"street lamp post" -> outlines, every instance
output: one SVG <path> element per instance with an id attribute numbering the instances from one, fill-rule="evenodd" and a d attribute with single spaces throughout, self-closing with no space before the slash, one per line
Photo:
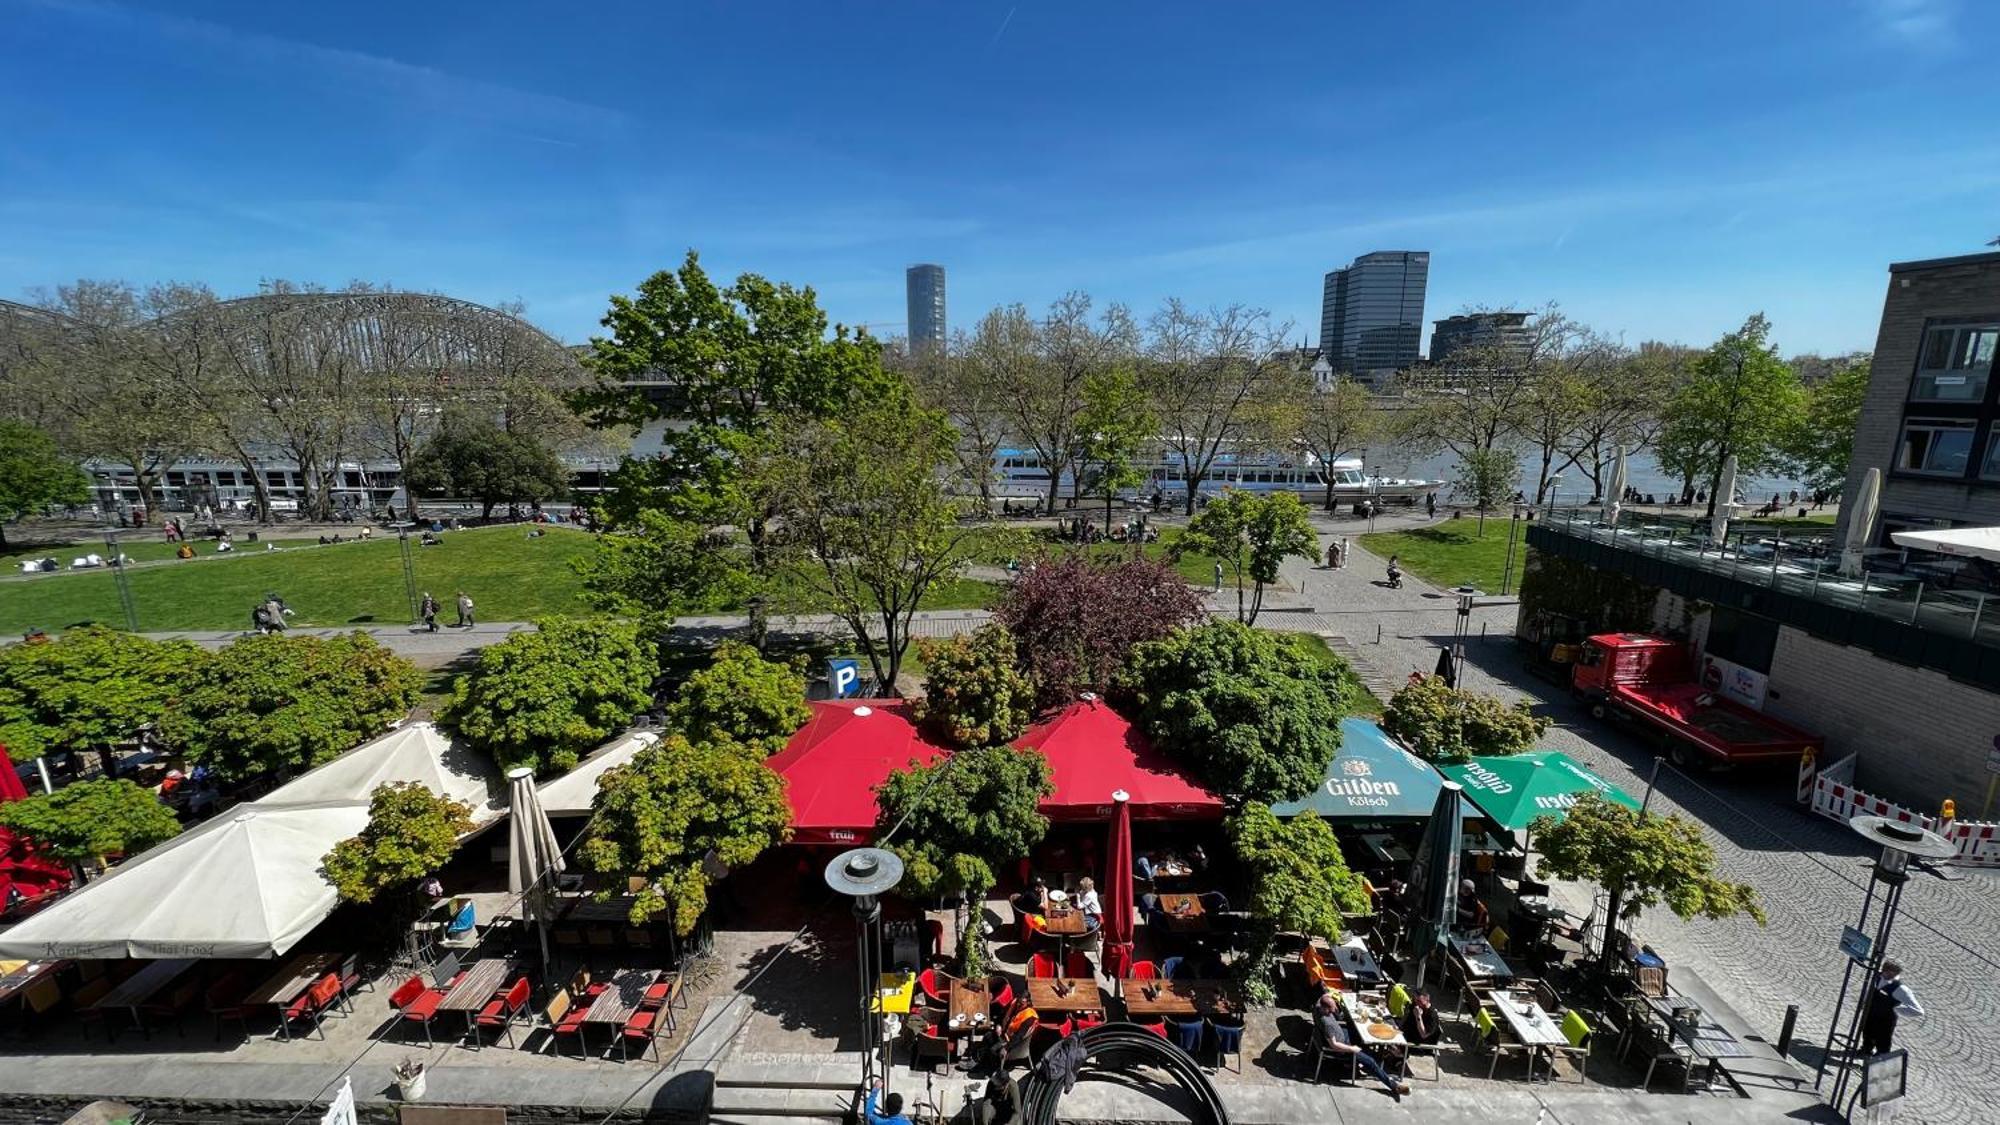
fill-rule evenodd
<path id="1" fill-rule="evenodd" d="M 1876 816 L 1856 816 L 1848 824 L 1858 834 L 1882 848 L 1873 868 L 1859 920 L 1844 936 L 1842 945 L 1848 957 L 1834 1015 L 1815 1078 L 1816 1089 L 1824 1077 L 1827 1064 L 1837 1047 L 1847 1054 L 1859 1049 L 1862 1027 L 1878 982 L 1912 858 L 1940 860 L 1956 855 L 1956 848 L 1938 834 L 1915 825 Z M 1827 1102 L 1838 1112 L 1853 1083 L 1853 1095 L 1859 1097 L 1861 1083 L 1844 1057 L 1839 1067 Z M 1846 1031 L 1840 1031 L 1849 994 L 1854 995 L 1855 1007 L 1846 1016 Z M 1872 912 L 1876 919 L 1874 937 L 1866 936 Z M 1858 971 L 1862 979 L 1858 993 L 1851 988 Z M 1860 1059 L 1858 1064 L 1865 1069 L 1868 1060 Z"/>
<path id="2" fill-rule="evenodd" d="M 1508 544 L 1508 549 L 1501 587 L 1499 594 L 1503 597 L 1508 594 L 1513 570 L 1516 540 L 1522 517 L 1522 506 L 1517 503 L 1512 506 Z"/>
<path id="3" fill-rule="evenodd" d="M 129 579 L 122 564 L 116 532 L 105 530 L 104 537 L 106 552 L 106 563 L 112 570 L 122 609 L 125 616 L 129 631 L 136 633 L 139 627 L 136 612 L 136 605 L 129 586 Z"/>
<path id="4" fill-rule="evenodd" d="M 825 880 L 835 892 L 851 897 L 856 926 L 863 1069 L 862 1088 L 871 1088 L 876 1077 L 881 1041 L 881 1021 L 874 1009 L 882 946 L 879 895 L 893 888 L 903 876 L 904 864 L 894 853 L 882 848 L 854 848 L 835 857 L 825 869 Z M 879 1070 L 886 1088 L 889 1069 L 885 1062 Z"/>
<path id="5" fill-rule="evenodd" d="M 1562 474 L 1556 473 L 1549 478 L 1548 484 L 1546 516 L 1552 518 L 1559 487 L 1563 479 Z"/>

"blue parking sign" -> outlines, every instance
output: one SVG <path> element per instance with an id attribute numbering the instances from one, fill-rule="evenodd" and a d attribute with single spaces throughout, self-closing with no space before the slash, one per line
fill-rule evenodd
<path id="1" fill-rule="evenodd" d="M 853 658 L 833 658 L 828 660 L 828 680 L 831 697 L 836 698 L 847 698 L 858 693 L 860 686 L 860 670 L 858 660 Z"/>

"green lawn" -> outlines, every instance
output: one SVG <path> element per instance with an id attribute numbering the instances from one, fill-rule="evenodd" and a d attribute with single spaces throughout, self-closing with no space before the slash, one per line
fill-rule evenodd
<path id="1" fill-rule="evenodd" d="M 1484 538 L 1477 536 L 1477 519 L 1469 517 L 1450 519 L 1434 525 L 1401 531 L 1360 535 L 1358 542 L 1363 548 L 1385 560 L 1395 554 L 1404 570 L 1436 585 L 1448 588 L 1468 583 L 1487 593 L 1499 593 L 1506 564 L 1511 520 L 1487 517 Z M 1515 528 L 1513 581 L 1517 584 L 1525 552 L 1525 533 Z"/>
<path id="2" fill-rule="evenodd" d="M 1321 662 L 1331 664 L 1341 660 L 1338 654 L 1333 652 L 1323 637 L 1310 633 L 1287 634 L 1300 649 Z M 1352 702 L 1354 715 L 1377 720 L 1382 714 L 1383 702 L 1375 697 L 1357 678 L 1354 682 L 1355 690 Z"/>
<path id="3" fill-rule="evenodd" d="M 109 555 L 102 534 L 67 534 L 59 538 L 28 543 L 10 542 L 0 550 L 0 564 L 4 564 L 6 573 L 18 573 L 16 560 L 31 557 L 37 558 L 54 557 L 65 569 L 72 559 L 92 553 Z M 167 542 L 158 528 L 122 531 L 118 536 L 119 550 L 136 563 L 174 559 L 178 544 Z M 282 536 L 274 538 L 267 536 L 257 544 L 249 544 L 239 533 L 234 541 L 238 551 L 261 549 L 263 542 L 274 541 L 282 546 L 317 545 L 317 537 Z M 214 553 L 215 542 L 199 537 L 192 541 L 198 556 L 207 556 Z M 352 538 L 352 533 L 343 532 L 343 539 Z"/>
<path id="4" fill-rule="evenodd" d="M 410 619 L 399 544 L 393 537 L 323 546 L 312 540 L 271 551 L 243 541 L 231 555 L 172 561 L 134 566 L 127 574 L 142 631 L 248 629 L 250 607 L 268 592 L 278 592 L 296 612 L 293 627 L 405 625 Z M 447 532 L 440 547 L 411 547 L 418 591 L 429 591 L 446 607 L 439 619 L 448 625 L 455 617 L 454 600 L 460 589 L 472 596 L 482 621 L 521 621 L 544 615 L 589 613 L 579 596 L 583 585 L 570 563 L 592 549 L 588 533 L 555 526 L 545 536 L 529 539 L 524 525 Z M 0 636 L 34 627 L 54 629 L 92 620 L 122 626 L 125 621 L 112 571 L 96 570 L 0 579 Z M 974 579 L 960 579 L 935 586 L 923 605 L 929 609 L 985 608 L 998 598 L 998 584 Z M 141 550 L 168 545 L 158 542 L 129 544 L 124 551 L 142 562 Z"/>
<path id="5" fill-rule="evenodd" d="M 1215 559 L 1211 556 L 1197 553 L 1188 553 L 1173 563 L 1176 572 L 1188 583 L 1205 588 L 1213 588 Z M 1143 545 L 1144 557 L 1154 560 L 1167 560 L 1171 548 L 1183 531 L 1179 528 L 1162 529 L 1160 541 Z M 1102 542 L 1085 548 L 1091 558 L 1121 560 L 1131 558 L 1132 548 L 1129 544 Z M 1280 582 L 1270 589 L 1291 590 L 1290 584 Z M 1225 585 L 1231 583 L 1232 579 L 1225 566 Z M 1246 577 L 1246 590 L 1250 587 Z"/>

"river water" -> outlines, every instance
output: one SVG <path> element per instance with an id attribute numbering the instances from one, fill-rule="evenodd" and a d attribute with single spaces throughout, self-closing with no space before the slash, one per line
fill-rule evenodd
<path id="1" fill-rule="evenodd" d="M 1367 474 L 1393 478 L 1454 481 L 1457 476 L 1457 455 L 1450 453 L 1425 455 L 1396 444 L 1369 445 L 1362 455 Z M 1680 479 L 1661 470 L 1649 451 L 1628 457 L 1628 484 L 1643 494 L 1650 493 L 1662 497 L 1679 492 Z M 1756 477 L 1740 475 L 1737 490 L 1747 504 L 1762 504 L 1775 492 L 1787 496 L 1794 488 L 1803 495 L 1807 490 L 1799 481 L 1780 475 Z M 1592 498 L 1593 486 L 1587 471 L 1580 465 L 1561 470 L 1562 478 L 1555 503 L 1582 503 Z M 1539 467 L 1539 451 L 1530 449 L 1522 453 L 1519 489 L 1532 496 Z M 1697 487 L 1705 489 L 1707 481 L 1697 481 Z M 1604 470 L 1607 481 L 1611 470 L 1608 463 Z M 1440 495 L 1440 502 L 1448 500 L 1448 492 Z"/>

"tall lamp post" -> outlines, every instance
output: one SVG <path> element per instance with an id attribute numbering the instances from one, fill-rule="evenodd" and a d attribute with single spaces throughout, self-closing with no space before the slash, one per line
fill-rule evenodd
<path id="1" fill-rule="evenodd" d="M 1824 1077 L 1827 1063 L 1837 1046 L 1844 1051 L 1857 1050 L 1872 995 L 1876 989 L 1912 858 L 1942 860 L 1956 855 L 1956 848 L 1937 833 L 1907 823 L 1876 816 L 1857 816 L 1849 820 L 1849 826 L 1864 838 L 1882 847 L 1872 870 L 1859 921 L 1843 935 L 1842 947 L 1848 958 L 1834 1015 L 1815 1079 L 1816 1089 Z M 1841 1063 L 1827 1102 L 1839 1112 L 1852 1083 L 1856 1097 L 1860 1091 L 1855 1067 Z M 1866 936 L 1872 913 L 1876 919 L 1873 939 Z M 1851 992 L 1855 1002 L 1852 1013 L 1844 1012 Z M 1857 972 L 1862 980 L 1858 992 L 1852 988 Z M 1846 1030 L 1841 1032 L 1844 1013 Z"/>
<path id="2" fill-rule="evenodd" d="M 863 1068 L 862 1083 L 864 1090 L 874 1085 L 881 1043 L 881 1023 L 873 1002 L 878 994 L 877 978 L 882 960 L 881 913 L 879 895 L 895 887 L 903 875 L 904 864 L 894 853 L 882 848 L 856 848 L 836 856 L 825 869 L 825 880 L 834 891 L 851 898 L 856 923 Z M 888 1067 L 884 1064 L 880 1072 L 886 1085 Z"/>
<path id="3" fill-rule="evenodd" d="M 135 601 L 129 586 L 129 580 L 122 562 L 117 535 L 114 531 L 106 530 L 104 536 L 106 551 L 105 560 L 112 571 L 119 598 L 129 631 L 136 633 L 139 629 Z"/>
<path id="4" fill-rule="evenodd" d="M 1517 503 L 1512 505 L 1507 556 L 1499 595 L 1504 597 L 1508 594 L 1514 565 L 1515 547 L 1522 517 L 1522 505 Z"/>

